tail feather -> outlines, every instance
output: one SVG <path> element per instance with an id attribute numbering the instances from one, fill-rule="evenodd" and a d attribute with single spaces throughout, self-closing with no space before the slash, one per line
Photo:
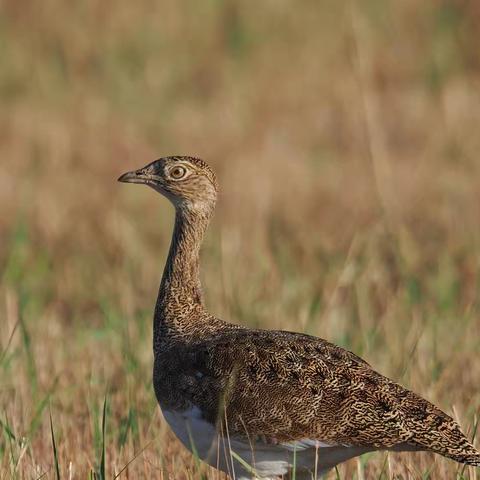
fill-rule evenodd
<path id="1" fill-rule="evenodd" d="M 477 455 L 467 456 L 452 456 L 448 457 L 460 463 L 461 463 L 472 466 L 479 467 L 480 467 L 480 454 L 475 454 Z"/>
<path id="2" fill-rule="evenodd" d="M 465 448 L 459 453 L 453 453 L 442 451 L 436 452 L 448 458 L 450 458 L 460 463 L 468 465 L 480 467 L 480 453 L 471 445 L 467 445 L 469 446 Z"/>
<path id="3" fill-rule="evenodd" d="M 474 466 L 480 466 L 480 454 L 462 432 L 458 424 L 453 419 L 443 412 L 437 409 L 438 415 L 432 416 L 429 428 L 414 436 L 414 443 L 425 449 L 441 455 L 461 463 Z"/>

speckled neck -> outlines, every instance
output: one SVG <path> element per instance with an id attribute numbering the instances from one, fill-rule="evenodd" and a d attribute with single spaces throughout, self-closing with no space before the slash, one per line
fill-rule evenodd
<path id="1" fill-rule="evenodd" d="M 201 244 L 213 212 L 213 208 L 189 208 L 182 206 L 176 206 L 175 224 L 171 244 L 160 287 L 155 309 L 154 322 L 154 345 L 158 345 L 162 341 L 171 337 L 186 336 L 192 329 L 192 322 L 196 322 L 200 313 L 205 313 L 199 268 L 199 256 Z"/>

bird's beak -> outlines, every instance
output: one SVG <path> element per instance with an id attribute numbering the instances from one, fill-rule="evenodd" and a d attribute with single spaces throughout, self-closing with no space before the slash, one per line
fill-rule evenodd
<path id="1" fill-rule="evenodd" d="M 144 169 L 140 169 L 138 170 L 125 173 L 118 178 L 119 183 L 120 182 L 127 183 L 134 183 L 143 184 L 147 183 L 150 178 L 150 176 L 146 174 L 145 175 Z"/>

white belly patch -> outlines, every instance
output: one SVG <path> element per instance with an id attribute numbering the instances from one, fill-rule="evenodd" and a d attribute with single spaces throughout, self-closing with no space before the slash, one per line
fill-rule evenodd
<path id="1" fill-rule="evenodd" d="M 257 443 L 252 446 L 245 439 L 221 435 L 212 424 L 206 421 L 197 406 L 184 411 L 162 410 L 165 419 L 180 441 L 195 455 L 212 466 L 225 472 L 237 480 L 249 480 L 253 478 L 264 479 L 274 479 L 289 472 L 295 464 L 298 479 L 305 478 L 311 479 L 316 474 L 317 478 L 338 463 L 363 453 L 368 450 L 356 447 L 335 446 L 313 440 L 306 439 L 286 444 L 273 444 Z"/>

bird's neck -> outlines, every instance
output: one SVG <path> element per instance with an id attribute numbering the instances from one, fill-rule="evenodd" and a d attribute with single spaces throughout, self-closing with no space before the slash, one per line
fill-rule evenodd
<path id="1" fill-rule="evenodd" d="M 176 211 L 174 229 L 167 261 L 164 270 L 156 305 L 154 319 L 154 345 L 161 343 L 161 341 L 171 337 L 188 335 L 195 326 L 196 321 L 206 316 L 200 279 L 199 264 L 199 256 L 201 244 L 214 208 L 192 209 L 183 208 L 177 206 Z"/>

